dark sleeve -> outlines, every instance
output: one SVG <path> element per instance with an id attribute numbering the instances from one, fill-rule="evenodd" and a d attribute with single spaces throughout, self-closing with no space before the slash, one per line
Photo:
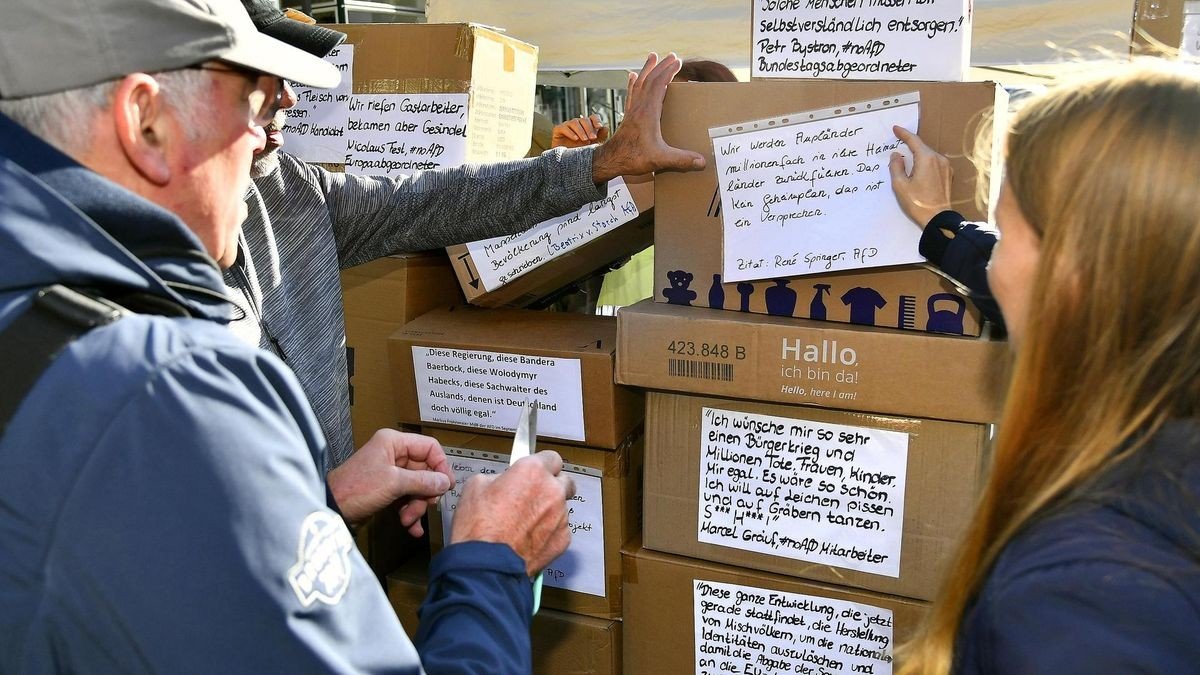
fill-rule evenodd
<path id="1" fill-rule="evenodd" d="M 309 170 L 326 196 L 337 243 L 340 266 L 346 268 L 394 253 L 435 249 L 520 232 L 553 217 L 564 215 L 606 196 L 607 184 L 596 185 L 591 179 L 593 147 L 573 149 L 554 149 L 534 158 L 489 164 L 477 164 L 420 172 L 404 177 L 377 177 L 331 172 L 310 165 Z"/>
<path id="2" fill-rule="evenodd" d="M 1152 567 L 1141 568 L 1130 564 L 1098 561 L 1066 564 L 1025 573 L 985 597 L 976 635 L 982 642 L 974 645 L 982 672 L 1036 674 L 1085 673 L 1172 673 L 1193 672 L 1200 659 L 1200 616 L 1188 597 L 1171 581 L 1154 573 Z"/>
<path id="3" fill-rule="evenodd" d="M 994 230 L 982 223 L 967 222 L 962 215 L 954 211 L 948 210 L 935 215 L 926 226 L 919 243 L 919 252 L 936 267 L 966 287 L 970 292 L 970 297 L 983 314 L 985 318 L 1003 328 L 1004 322 L 998 305 L 990 292 L 986 271 L 997 236 Z"/>
<path id="4" fill-rule="evenodd" d="M 468 673 L 484 675 L 528 674 L 532 668 L 530 633 L 532 617 L 532 587 L 521 558 L 508 545 L 480 542 L 467 542 L 449 546 L 436 556 L 431 563 L 428 594 L 419 614 L 420 621 L 415 643 L 426 672 L 432 675 Z"/>

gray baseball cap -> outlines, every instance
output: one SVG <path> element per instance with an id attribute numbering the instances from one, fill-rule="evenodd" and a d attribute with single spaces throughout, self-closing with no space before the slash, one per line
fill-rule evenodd
<path id="1" fill-rule="evenodd" d="M 210 60 L 219 60 L 315 87 L 335 87 L 341 78 L 337 68 L 310 54 L 258 32 L 239 0 L 5 0 L 0 21 L 0 98 L 14 98 L 58 92 L 103 82 L 136 72 L 155 72 L 177 69 Z"/>

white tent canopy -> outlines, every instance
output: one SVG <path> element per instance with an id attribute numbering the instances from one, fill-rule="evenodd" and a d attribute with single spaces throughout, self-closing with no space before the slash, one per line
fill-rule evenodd
<path id="1" fill-rule="evenodd" d="M 427 17 L 430 22 L 472 21 L 502 28 L 512 35 L 540 47 L 540 70 L 562 72 L 623 70 L 639 66 L 648 51 L 674 51 L 684 57 L 714 58 L 736 69 L 749 68 L 751 0 L 492 0 L 427 0 Z M 1007 66 L 1050 63 L 1097 56 L 1096 47 L 1116 53 L 1127 53 L 1133 13 L 1133 0 L 976 0 L 971 63 L 977 66 Z"/>

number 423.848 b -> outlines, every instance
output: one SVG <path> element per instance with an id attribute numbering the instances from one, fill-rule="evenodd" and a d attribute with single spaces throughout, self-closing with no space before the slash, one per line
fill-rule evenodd
<path id="1" fill-rule="evenodd" d="M 711 358 L 744 360 L 746 356 L 745 347 L 738 345 L 730 345 L 719 343 L 696 342 L 685 340 L 672 340 L 667 347 L 668 352 L 681 356 L 698 356 L 706 358 Z"/>

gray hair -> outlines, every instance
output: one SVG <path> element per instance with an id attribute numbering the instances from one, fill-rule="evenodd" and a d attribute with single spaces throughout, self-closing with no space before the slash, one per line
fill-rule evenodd
<path id="1" fill-rule="evenodd" d="M 77 156 L 87 151 L 91 144 L 91 125 L 95 115 L 110 108 L 114 92 L 120 80 L 111 80 L 97 84 L 56 93 L 11 99 L 0 99 L 0 112 L 9 117 L 35 135 L 68 155 Z M 189 141 L 195 141 L 205 132 L 211 107 L 206 86 L 208 79 L 203 71 L 195 69 L 183 69 L 153 74 L 161 86 L 168 104 L 179 113 Z"/>

